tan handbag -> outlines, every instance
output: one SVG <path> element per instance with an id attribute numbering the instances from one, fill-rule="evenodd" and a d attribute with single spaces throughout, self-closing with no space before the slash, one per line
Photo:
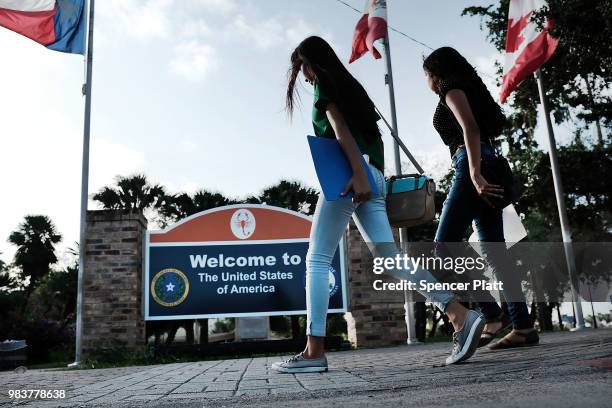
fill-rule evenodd
<path id="1" fill-rule="evenodd" d="M 388 177 L 386 187 L 387 191 L 386 200 L 387 213 L 391 226 L 399 228 L 417 226 L 433 221 L 435 217 L 435 184 L 434 180 L 424 175 L 423 169 L 412 155 L 404 144 L 399 138 L 379 110 L 376 108 L 377 112 L 389 129 L 392 136 L 415 167 L 419 173 L 417 174 L 399 175 Z"/>

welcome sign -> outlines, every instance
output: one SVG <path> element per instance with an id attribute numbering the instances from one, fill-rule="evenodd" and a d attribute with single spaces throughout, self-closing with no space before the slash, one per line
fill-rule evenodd
<path id="1" fill-rule="evenodd" d="M 161 320 L 306 314 L 305 289 L 306 256 L 312 218 L 300 213 L 273 206 L 248 204 L 220 207 L 193 215 L 161 231 L 148 231 L 146 238 L 144 276 L 145 320 Z M 345 243 L 343 238 L 338 248 L 329 271 L 329 313 L 347 312 Z"/>

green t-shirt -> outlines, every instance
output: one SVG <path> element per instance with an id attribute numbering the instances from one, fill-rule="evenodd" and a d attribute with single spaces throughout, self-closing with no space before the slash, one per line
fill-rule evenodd
<path id="1" fill-rule="evenodd" d="M 336 138 L 333 128 L 327 117 L 326 110 L 327 104 L 333 101 L 321 90 L 317 82 L 314 83 L 314 99 L 312 115 L 312 119 L 315 135 L 319 137 Z M 384 153 L 383 142 L 381 138 L 377 137 L 373 140 L 366 139 L 361 133 L 353 129 L 349 125 L 349 129 L 359 148 L 362 154 L 368 154 L 371 164 L 383 172 L 384 172 Z"/>

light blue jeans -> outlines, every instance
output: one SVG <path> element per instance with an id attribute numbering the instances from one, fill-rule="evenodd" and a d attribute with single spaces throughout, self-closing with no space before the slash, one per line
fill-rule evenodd
<path id="1" fill-rule="evenodd" d="M 395 243 L 387 216 L 385 200 L 386 192 L 384 176 L 380 170 L 369 163 L 370 169 L 378 186 L 379 194 L 365 202 L 354 204 L 350 198 L 336 201 L 327 201 L 321 193 L 317 204 L 311 229 L 309 247 L 306 259 L 306 279 L 307 335 L 316 336 L 326 336 L 326 320 L 329 298 L 329 269 L 340 240 L 347 227 L 350 217 L 353 216 L 357 227 L 366 243 L 375 245 L 377 257 L 394 257 L 400 253 Z M 431 283 L 437 282 L 429 271 L 420 268 L 413 274 L 406 269 L 387 270 L 393 277 L 418 283 L 421 279 Z M 422 294 L 443 311 L 453 298 L 452 293 L 445 291 L 432 291 Z"/>

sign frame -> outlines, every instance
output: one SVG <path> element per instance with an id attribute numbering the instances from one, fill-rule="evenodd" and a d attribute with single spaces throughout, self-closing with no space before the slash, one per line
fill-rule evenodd
<path id="1" fill-rule="evenodd" d="M 143 242 L 144 255 L 143 260 L 143 315 L 145 321 L 160 321 L 175 320 L 221 318 L 265 316 L 306 315 L 306 310 L 281 311 L 214 314 L 200 314 L 182 315 L 150 316 L 149 311 L 149 305 L 151 296 L 149 287 L 150 273 L 150 256 L 149 251 L 151 247 L 190 246 L 247 245 L 309 242 L 309 238 L 279 239 L 255 240 L 175 242 L 151 242 L 152 235 L 165 233 L 196 218 L 224 210 L 260 208 L 262 209 L 282 212 L 305 219 L 312 223 L 313 217 L 305 214 L 279 207 L 262 204 L 235 204 L 215 208 L 196 213 L 161 230 L 147 230 Z M 339 243 L 340 278 L 341 284 L 342 308 L 328 309 L 328 313 L 345 313 L 350 311 L 348 288 L 348 268 L 346 235 L 344 233 Z"/>

